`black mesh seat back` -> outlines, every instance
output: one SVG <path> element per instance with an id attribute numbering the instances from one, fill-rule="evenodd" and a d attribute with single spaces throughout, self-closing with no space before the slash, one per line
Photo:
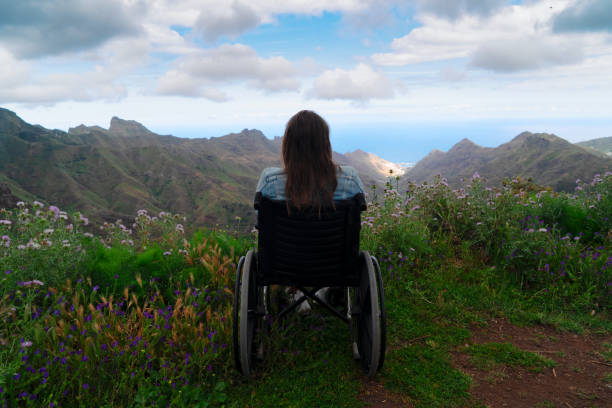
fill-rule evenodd
<path id="1" fill-rule="evenodd" d="M 336 201 L 335 208 L 325 208 L 320 211 L 300 212 L 293 210 L 288 213 L 285 202 L 256 197 L 256 207 L 258 211 L 258 282 L 264 285 L 272 284 L 306 286 L 358 286 L 358 266 L 360 219 L 360 211 L 366 206 L 362 193 L 348 200 Z"/>

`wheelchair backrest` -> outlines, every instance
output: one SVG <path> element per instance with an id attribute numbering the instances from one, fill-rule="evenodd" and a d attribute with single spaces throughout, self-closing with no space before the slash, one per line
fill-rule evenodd
<path id="1" fill-rule="evenodd" d="M 302 286 L 359 286 L 359 254 L 360 212 L 365 209 L 365 199 L 361 193 L 348 200 L 336 201 L 334 208 L 322 208 L 321 210 L 299 211 L 292 209 L 288 211 L 286 202 L 268 199 L 257 193 L 255 200 L 255 207 L 258 211 L 257 223 L 258 235 L 258 254 L 257 281 L 259 286 L 272 284 Z"/>

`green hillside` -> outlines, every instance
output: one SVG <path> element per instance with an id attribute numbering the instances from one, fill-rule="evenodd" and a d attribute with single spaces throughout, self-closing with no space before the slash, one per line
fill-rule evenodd
<path id="1" fill-rule="evenodd" d="M 597 151 L 608 155 L 612 155 L 612 137 L 606 137 L 602 138 L 593 139 L 588 141 L 579 142 L 575 144 L 582 147 L 590 148 Z"/>
<path id="2" fill-rule="evenodd" d="M 574 145 L 559 137 L 550 134 L 523 132 L 509 142 L 494 148 L 480 147 L 466 138 L 454 146 L 447 152 L 434 151 L 417 163 L 407 174 L 406 178 L 417 182 L 430 181 L 437 175 L 441 175 L 453 186 L 458 186 L 462 179 L 469 179 L 476 173 L 497 185 L 507 178 L 519 177 L 525 180 L 531 179 L 538 184 L 551 187 L 558 191 L 572 191 L 576 185 L 576 179 L 590 180 L 594 175 L 612 169 L 612 159 L 594 154 L 583 148 Z"/>
<path id="3" fill-rule="evenodd" d="M 13 112 L 0 108 L 0 181 L 6 182 L 14 194 L 23 199 L 36 198 L 59 206 L 63 209 L 84 211 L 97 221 L 131 220 L 136 210 L 169 211 L 186 215 L 194 226 L 236 224 L 235 217 L 239 216 L 253 224 L 252 200 L 260 172 L 265 167 L 280 165 L 280 139 L 269 140 L 260 131 L 245 129 L 241 132 L 208 139 L 186 139 L 155 134 L 137 122 L 112 118 L 109 128 L 79 126 L 64 132 L 31 125 L 23 121 Z M 385 176 L 356 160 L 351 160 L 346 156 L 335 153 L 333 158 L 340 164 L 350 164 L 359 169 L 365 185 L 384 184 Z"/>

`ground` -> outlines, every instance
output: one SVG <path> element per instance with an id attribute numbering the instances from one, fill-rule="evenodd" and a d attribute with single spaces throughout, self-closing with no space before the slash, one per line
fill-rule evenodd
<path id="1" fill-rule="evenodd" d="M 581 334 L 562 332 L 550 326 L 539 326 L 523 327 L 515 325 L 503 318 L 490 319 L 487 324 L 472 327 L 470 340 L 452 352 L 454 366 L 472 378 L 470 393 L 473 406 L 496 408 L 506 407 L 519 408 L 608 408 L 612 406 L 612 334 Z M 549 360 L 544 367 L 519 366 L 515 364 L 475 359 L 469 349 L 483 345 L 508 343 L 520 350 L 539 355 Z M 414 406 L 409 399 L 388 390 L 378 381 L 365 382 L 361 390 L 360 397 L 367 407 L 409 407 Z M 379 375 L 384 377 L 384 372 Z"/>

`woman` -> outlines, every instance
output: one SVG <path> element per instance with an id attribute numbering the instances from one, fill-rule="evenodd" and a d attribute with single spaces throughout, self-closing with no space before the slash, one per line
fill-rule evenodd
<path id="1" fill-rule="evenodd" d="M 332 160 L 332 152 L 329 136 L 329 128 L 325 120 L 313 111 L 304 110 L 295 114 L 287 123 L 282 143 L 282 156 L 284 169 L 276 168 L 267 168 L 262 172 L 256 191 L 261 192 L 264 197 L 277 200 L 285 200 L 293 207 L 298 209 L 317 208 L 332 206 L 334 201 L 350 198 L 359 193 L 364 193 L 364 188 L 356 170 L 349 166 L 337 166 Z"/>

